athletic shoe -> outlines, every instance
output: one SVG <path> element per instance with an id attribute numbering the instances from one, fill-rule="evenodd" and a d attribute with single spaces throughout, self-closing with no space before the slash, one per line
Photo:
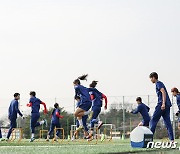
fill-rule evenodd
<path id="1" fill-rule="evenodd" d="M 93 115 L 93 111 L 90 111 L 90 113 L 88 117 L 88 120 L 91 120 Z"/>
<path id="2" fill-rule="evenodd" d="M 50 135 L 47 135 L 47 137 L 46 141 L 49 142 Z"/>
<path id="3" fill-rule="evenodd" d="M 75 136 L 73 136 L 71 140 L 72 141 L 76 140 L 75 139 Z"/>
<path id="4" fill-rule="evenodd" d="M 31 138 L 30 141 L 30 142 L 34 142 L 35 138 Z"/>
<path id="5" fill-rule="evenodd" d="M 103 123 L 101 120 L 98 125 L 98 129 L 100 129 L 102 127 Z"/>

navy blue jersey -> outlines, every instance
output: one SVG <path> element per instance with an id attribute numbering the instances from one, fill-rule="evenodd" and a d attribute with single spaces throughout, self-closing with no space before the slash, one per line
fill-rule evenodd
<path id="1" fill-rule="evenodd" d="M 179 111 L 180 113 L 180 94 L 177 94 L 176 96 L 177 104 Z"/>
<path id="2" fill-rule="evenodd" d="M 168 93 L 165 86 L 161 81 L 157 81 L 156 84 L 156 91 L 158 98 L 158 105 L 162 105 L 163 100 L 162 96 L 162 92 L 160 91 L 162 87 L 163 89 L 164 87 L 164 89 L 166 93 L 166 100 L 165 104 L 167 107 L 171 107 L 172 106 L 171 103 Z"/>
<path id="3" fill-rule="evenodd" d="M 9 108 L 9 110 L 8 117 L 12 119 L 12 118 L 15 119 L 17 118 L 17 113 L 22 117 L 23 116 L 19 109 L 19 102 L 16 100 L 12 100 L 14 101 L 11 101 Z"/>
<path id="4" fill-rule="evenodd" d="M 97 106 L 102 107 L 102 93 L 100 92 L 95 88 L 89 88 L 89 92 L 91 96 L 92 94 L 94 98 L 92 101 L 93 105 L 92 103 L 92 106 Z"/>
<path id="5" fill-rule="evenodd" d="M 40 107 L 40 105 L 42 102 L 39 98 L 33 97 L 31 98 L 30 99 L 30 103 L 32 103 L 32 107 L 31 105 L 32 110 L 31 113 L 39 113 Z"/>
<path id="6" fill-rule="evenodd" d="M 52 120 L 51 118 L 52 123 L 59 123 L 59 117 L 57 115 L 58 112 L 60 116 L 60 109 L 54 109 L 52 113 Z"/>
<path id="7" fill-rule="evenodd" d="M 136 110 L 132 111 L 133 115 L 134 114 L 140 113 L 142 116 L 144 121 L 150 121 L 150 117 L 148 111 L 149 113 L 150 108 L 143 103 L 139 104 L 138 105 L 138 106 Z"/>
<path id="8" fill-rule="evenodd" d="M 81 85 L 77 85 L 79 86 L 75 86 L 75 95 L 80 97 L 80 99 L 81 103 L 90 102 L 91 102 L 90 96 L 88 88 L 85 87 Z"/>

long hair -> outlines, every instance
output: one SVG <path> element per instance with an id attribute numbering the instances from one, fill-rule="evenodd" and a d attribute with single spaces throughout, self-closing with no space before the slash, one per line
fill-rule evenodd
<path id="1" fill-rule="evenodd" d="M 80 85 L 81 84 L 80 80 L 86 80 L 87 81 L 88 74 L 85 74 L 81 76 L 76 79 L 75 79 L 73 83 L 76 84 Z"/>
<path id="2" fill-rule="evenodd" d="M 89 85 L 91 88 L 95 88 L 98 82 L 99 81 L 91 81 L 93 82 Z"/>

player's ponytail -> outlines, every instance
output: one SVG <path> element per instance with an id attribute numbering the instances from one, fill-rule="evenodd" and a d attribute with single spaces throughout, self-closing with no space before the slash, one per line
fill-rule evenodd
<path id="1" fill-rule="evenodd" d="M 81 84 L 80 80 L 86 80 L 87 81 L 88 74 L 84 74 L 86 75 L 83 75 L 79 77 L 77 78 L 79 79 L 74 80 L 74 82 L 72 83 L 80 85 Z"/>
<path id="2" fill-rule="evenodd" d="M 92 83 L 90 85 L 91 88 L 95 88 L 98 82 L 99 81 L 92 81 Z"/>

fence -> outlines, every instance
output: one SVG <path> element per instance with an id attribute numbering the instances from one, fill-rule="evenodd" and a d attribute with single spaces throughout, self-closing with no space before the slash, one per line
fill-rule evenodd
<path id="1" fill-rule="evenodd" d="M 115 124 L 116 130 L 118 132 L 112 132 L 115 134 L 121 133 L 124 137 L 127 136 L 127 138 L 132 129 L 136 127 L 141 120 L 141 116 L 131 114 L 127 114 L 128 112 L 137 107 L 136 100 L 135 102 L 137 96 L 109 96 L 108 99 L 108 109 L 106 112 L 102 107 L 102 112 L 100 113 L 104 116 L 100 116 L 102 121 L 103 119 L 104 123 L 109 123 L 110 120 L 114 126 Z M 75 109 L 75 103 L 72 96 L 72 98 L 60 98 L 56 97 L 58 98 L 42 98 L 43 101 L 47 103 L 47 107 L 53 107 L 54 103 L 57 102 L 59 103 L 61 107 L 65 107 L 63 108 L 70 113 L 73 113 Z M 8 124 L 7 120 L 8 106 L 9 108 L 10 99 L 0 99 L 1 103 L 0 104 L 1 111 L 0 112 L 0 118 L 4 120 L 5 119 L 7 119 L 3 123 L 4 127 Z M 153 95 L 143 95 L 145 96 L 141 96 L 144 103 L 150 107 L 150 114 L 152 117 L 154 110 L 157 103 L 157 96 Z M 177 107 L 175 98 L 172 97 L 172 103 L 173 105 L 171 109 L 171 120 L 173 125 L 174 133 L 177 133 L 177 129 L 176 125 L 177 125 L 176 121 L 175 114 L 178 109 Z M 26 105 L 29 99 L 25 99 L 21 99 L 20 102 L 20 110 L 22 110 L 25 115 L 29 115 L 30 113 L 30 109 L 26 107 Z M 110 119 L 106 115 L 109 111 L 111 109 L 121 110 L 123 112 L 119 112 L 117 116 Z M 157 130 L 166 128 L 161 120 L 157 129 Z"/>

